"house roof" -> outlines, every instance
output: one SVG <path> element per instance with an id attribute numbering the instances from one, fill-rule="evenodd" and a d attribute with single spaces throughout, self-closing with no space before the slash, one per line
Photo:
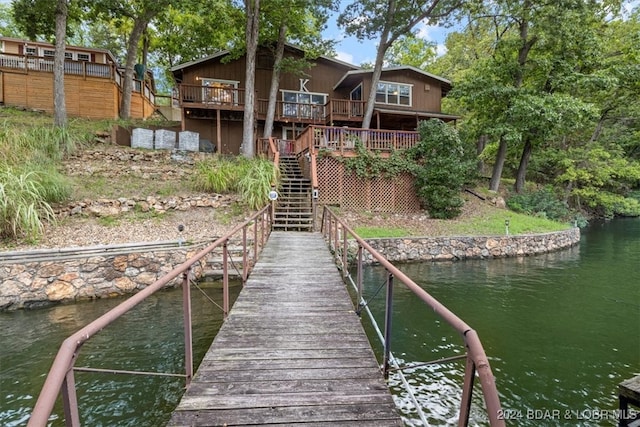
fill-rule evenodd
<path id="1" fill-rule="evenodd" d="M 170 68 L 170 71 L 173 72 L 182 70 L 186 68 L 218 58 L 222 57 L 231 53 L 231 51 L 227 50 L 222 50 L 206 57 L 183 63 Z M 345 67 L 351 68 L 354 70 L 359 70 L 361 67 L 327 56 L 321 55 L 317 58 L 320 58 L 338 64 Z M 304 50 L 292 44 L 287 43 L 286 46 L 290 49 L 298 51 L 304 53 Z"/>
<path id="2" fill-rule="evenodd" d="M 396 110 L 388 109 L 374 108 L 374 112 L 378 112 L 384 114 L 421 117 L 436 118 L 441 119 L 446 121 L 453 120 L 457 120 L 461 118 L 461 116 L 454 115 L 437 112 L 419 111 L 412 111 Z"/>
<path id="3" fill-rule="evenodd" d="M 412 66 L 395 66 L 382 69 L 382 74 L 395 71 L 403 71 L 407 70 L 436 80 L 442 83 L 444 95 L 451 89 L 451 81 L 444 78 Z M 347 72 L 337 84 L 333 87 L 334 91 L 344 85 L 352 86 L 357 81 L 364 75 L 373 73 L 373 69 L 360 69 Z"/>

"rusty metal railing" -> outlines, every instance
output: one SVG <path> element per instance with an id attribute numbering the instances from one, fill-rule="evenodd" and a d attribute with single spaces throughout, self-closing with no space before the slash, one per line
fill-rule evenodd
<path id="1" fill-rule="evenodd" d="M 348 268 L 349 236 L 357 242 L 358 247 L 356 256 L 357 268 L 356 284 L 358 304 L 362 302 L 362 290 L 363 250 L 368 251 L 373 259 L 385 268 L 387 273 L 387 284 L 385 315 L 385 324 L 383 342 L 383 371 L 386 377 L 389 371 L 389 363 L 390 359 L 393 286 L 395 281 L 401 282 L 437 314 L 460 334 L 467 350 L 464 380 L 462 392 L 458 426 L 468 426 L 475 376 L 478 375 L 491 427 L 505 427 L 505 421 L 499 416 L 502 412 L 498 392 L 489 362 L 477 333 L 467 324 L 402 272 L 360 237 L 330 210 L 325 206 L 323 210 L 321 232 L 334 252 L 337 262 L 342 265 L 342 275 L 348 276 Z"/>
<path id="2" fill-rule="evenodd" d="M 97 333 L 175 279 L 182 275 L 185 352 L 185 372 L 184 376 L 188 386 L 193 374 L 193 364 L 191 330 L 190 281 L 189 276 L 192 266 L 200 261 L 217 248 L 222 247 L 223 251 L 223 310 L 225 319 L 229 311 L 228 243 L 233 236 L 242 231 L 243 261 L 242 279 L 246 282 L 249 272 L 249 262 L 257 262 L 258 250 L 264 246 L 271 230 L 271 206 L 266 206 L 247 220 L 194 255 L 158 280 L 64 340 L 57 354 L 35 405 L 28 423 L 29 427 L 46 426 L 58 396 L 62 394 L 63 405 L 66 425 L 70 427 L 81 426 L 75 384 L 74 371 L 83 369 L 74 367 L 82 345 Z M 251 227 L 253 232 L 253 260 L 249 259 L 249 245 L 247 235 Z"/>

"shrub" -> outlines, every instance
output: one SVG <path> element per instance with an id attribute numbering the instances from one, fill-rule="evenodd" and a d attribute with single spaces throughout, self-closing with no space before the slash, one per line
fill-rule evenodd
<path id="1" fill-rule="evenodd" d="M 432 217 L 442 219 L 453 218 L 459 215 L 464 202 L 460 195 L 460 191 L 465 183 L 472 175 L 475 166 L 473 160 L 466 155 L 456 129 L 439 120 L 428 120 L 419 123 L 420 142 L 408 153 L 420 167 L 416 168 L 416 179 L 415 183 L 418 196 L 423 207 L 427 209 Z"/>
<path id="2" fill-rule="evenodd" d="M 555 194 L 552 187 L 546 186 L 539 190 L 513 195 L 506 200 L 507 206 L 514 211 L 543 217 L 558 221 L 566 220 L 570 213 L 568 207 Z"/>

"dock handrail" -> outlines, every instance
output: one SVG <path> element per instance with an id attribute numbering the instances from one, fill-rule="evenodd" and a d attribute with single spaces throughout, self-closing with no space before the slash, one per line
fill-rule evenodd
<path id="1" fill-rule="evenodd" d="M 248 258 L 247 231 L 253 223 L 253 263 L 257 260 L 259 246 L 263 248 L 271 230 L 271 206 L 267 205 L 244 222 L 216 240 L 156 281 L 64 340 L 54 360 L 28 422 L 28 427 L 46 426 L 59 393 L 62 393 L 66 426 L 81 426 L 75 387 L 74 368 L 81 346 L 92 337 L 147 298 L 164 287 L 182 274 L 183 278 L 183 309 L 185 336 L 185 377 L 188 386 L 193 374 L 193 362 L 191 336 L 190 282 L 189 276 L 191 267 L 221 245 L 223 249 L 223 309 L 225 317 L 229 311 L 229 275 L 226 261 L 228 256 L 227 245 L 230 239 L 238 233 L 242 231 L 243 251 L 243 282 L 248 278 Z M 257 233 L 260 225 L 261 232 Z"/>
<path id="2" fill-rule="evenodd" d="M 358 244 L 357 259 L 357 275 L 356 279 L 358 304 L 362 303 L 362 282 L 363 250 L 368 251 L 374 260 L 384 267 L 387 272 L 387 299 L 385 311 L 384 356 L 383 368 L 386 376 L 389 370 L 392 293 L 394 279 L 402 283 L 461 335 L 467 350 L 465 371 L 458 426 L 467 426 L 469 421 L 474 378 L 477 371 L 479 377 L 482 391 L 491 427 L 505 427 L 505 421 L 500 416 L 502 412 L 498 392 L 488 359 L 478 335 L 471 327 L 407 276 L 359 236 L 328 208 L 324 206 L 322 217 L 321 231 L 328 242 L 329 246 L 333 248 L 336 259 L 342 264 L 342 275 L 348 276 L 348 238 L 349 234 Z"/>

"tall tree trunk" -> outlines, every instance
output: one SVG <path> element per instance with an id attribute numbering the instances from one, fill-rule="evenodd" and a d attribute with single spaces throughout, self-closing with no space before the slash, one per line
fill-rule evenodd
<path id="1" fill-rule="evenodd" d="M 524 145 L 519 166 L 518 169 L 514 188 L 516 193 L 521 193 L 524 188 L 528 164 L 531 156 L 532 148 L 532 144 L 530 138 L 527 138 Z"/>
<path id="2" fill-rule="evenodd" d="M 507 144 L 505 139 L 502 136 L 500 139 L 498 151 L 496 155 L 496 159 L 494 163 L 491 180 L 489 186 L 489 190 L 494 191 L 498 191 L 502 173 L 506 157 L 507 149 Z"/>
<path id="3" fill-rule="evenodd" d="M 385 54 L 391 43 L 389 40 L 391 22 L 396 8 L 396 4 L 395 0 L 388 0 L 388 11 L 383 30 L 380 36 L 380 40 L 376 54 L 376 55 L 369 93 L 363 118 L 362 127 L 364 129 L 369 129 L 373 115 L 376 97 L 377 85 L 380 79 Z"/>
<path id="4" fill-rule="evenodd" d="M 485 166 L 483 161 L 480 157 L 485 148 L 488 141 L 488 135 L 484 134 L 479 136 L 476 142 L 476 156 L 478 157 L 477 166 L 477 172 L 480 176 L 484 176 L 484 170 Z"/>
<path id="5" fill-rule="evenodd" d="M 280 74 L 281 74 L 281 64 L 284 54 L 284 49 L 286 40 L 287 26 L 284 22 L 280 27 L 275 56 L 274 65 L 271 81 L 268 105 L 264 128 L 263 138 L 270 138 L 273 131 L 273 124 L 275 116 L 278 94 Z"/>
<path id="6" fill-rule="evenodd" d="M 129 119 L 131 115 L 131 98 L 133 90 L 134 74 L 134 66 L 137 60 L 137 52 L 139 43 L 143 33 L 152 17 L 144 16 L 135 19 L 134 21 L 134 25 L 127 44 L 127 56 L 123 83 L 121 104 L 120 113 L 120 118 L 125 119 Z"/>
<path id="7" fill-rule="evenodd" d="M 54 122 L 55 126 L 64 127 L 67 123 L 67 117 L 64 82 L 65 73 L 64 69 L 66 42 L 66 28 L 68 11 L 67 0 L 58 0 L 55 13 L 55 24 L 56 24 L 54 68 Z"/>
<path id="8" fill-rule="evenodd" d="M 254 140 L 255 112 L 255 65 L 259 34 L 259 14 L 260 0 L 245 0 L 245 6 L 247 18 L 245 35 L 246 39 L 246 57 L 245 86 L 245 99 L 243 129 L 243 136 L 241 148 L 241 153 L 248 158 L 253 158 L 255 154 Z"/>

